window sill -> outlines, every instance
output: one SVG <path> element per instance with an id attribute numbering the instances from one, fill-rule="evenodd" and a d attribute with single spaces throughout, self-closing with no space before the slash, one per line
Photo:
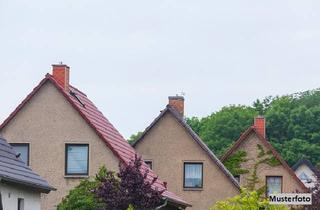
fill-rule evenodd
<path id="1" fill-rule="evenodd" d="M 203 191 L 203 188 L 183 188 L 184 191 Z"/>
<path id="2" fill-rule="evenodd" d="M 64 178 L 69 179 L 85 179 L 89 178 L 89 175 L 65 175 Z"/>

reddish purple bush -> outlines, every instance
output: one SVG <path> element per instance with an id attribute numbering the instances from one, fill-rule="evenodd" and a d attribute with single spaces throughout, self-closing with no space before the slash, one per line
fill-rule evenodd
<path id="1" fill-rule="evenodd" d="M 153 183 L 156 182 L 157 178 L 155 178 L 150 182 L 146 181 L 147 176 L 149 171 L 141 173 L 142 160 L 136 156 L 134 160 L 127 165 L 125 163 L 120 164 L 120 171 L 116 175 L 112 172 L 107 172 L 106 176 L 101 178 L 101 184 L 95 191 L 96 196 L 105 204 L 105 208 L 101 208 L 98 210 L 127 210 L 130 204 L 136 210 L 147 210 L 152 209 L 161 204 L 162 196 L 160 195 L 164 192 L 152 188 Z"/>

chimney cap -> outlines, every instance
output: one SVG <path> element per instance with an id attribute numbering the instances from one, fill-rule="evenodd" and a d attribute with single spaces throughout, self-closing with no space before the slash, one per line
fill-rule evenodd
<path id="1" fill-rule="evenodd" d="M 184 97 L 182 96 L 177 95 L 175 96 L 169 96 L 168 99 L 171 100 L 183 100 L 184 102 Z"/>
<path id="2" fill-rule="evenodd" d="M 70 68 L 68 65 L 64 64 L 61 62 L 58 64 L 52 64 L 52 67 L 65 67 Z"/>

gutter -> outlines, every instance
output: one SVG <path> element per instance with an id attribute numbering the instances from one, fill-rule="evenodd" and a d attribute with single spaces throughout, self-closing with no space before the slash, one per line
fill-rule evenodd
<path id="1" fill-rule="evenodd" d="M 168 202 L 168 201 L 166 198 L 164 204 L 161 205 L 155 208 L 154 210 L 158 210 L 163 208 L 163 207 L 167 206 Z"/>

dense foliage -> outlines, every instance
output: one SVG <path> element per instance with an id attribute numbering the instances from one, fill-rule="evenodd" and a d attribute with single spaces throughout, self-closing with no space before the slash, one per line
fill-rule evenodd
<path id="1" fill-rule="evenodd" d="M 145 181 L 148 175 L 149 171 L 141 172 L 142 162 L 141 158 L 137 158 L 133 161 L 128 164 L 120 164 L 120 172 L 116 176 L 111 172 L 107 172 L 106 176 L 102 178 L 101 183 L 95 191 L 96 196 L 106 205 L 98 210 L 126 210 L 130 205 L 136 210 L 147 210 L 152 209 L 161 204 L 162 192 L 152 188 L 153 183 L 157 181 L 156 177 L 152 181 L 148 182 Z"/>
<path id="2" fill-rule="evenodd" d="M 134 210 L 147 210 L 152 209 L 161 204 L 162 196 L 161 197 L 162 192 L 152 188 L 152 184 L 158 179 L 156 178 L 148 182 L 145 181 L 148 175 L 148 171 L 142 173 L 141 170 L 142 162 L 141 158 L 136 157 L 133 161 L 128 164 L 121 164 L 120 167 L 119 174 L 111 171 L 107 171 L 105 167 L 102 167 L 94 179 L 88 179 L 81 181 L 79 185 L 72 189 L 69 193 L 58 206 L 56 210 Z"/>
<path id="3" fill-rule="evenodd" d="M 253 122 L 253 118 L 258 115 L 265 115 L 267 122 L 267 137 L 273 145 L 281 154 L 284 159 L 291 165 L 301 158 L 307 158 L 314 164 L 320 164 L 320 89 L 311 91 L 278 97 L 268 97 L 261 101 L 257 100 L 250 106 L 232 105 L 224 107 L 219 111 L 213 113 L 209 116 L 202 118 L 193 117 L 186 120 L 189 124 L 200 136 L 210 148 L 219 156 L 223 154 L 230 146 Z"/>
<path id="4" fill-rule="evenodd" d="M 101 183 L 101 179 L 106 176 L 107 171 L 105 167 L 101 167 L 99 171 L 95 178 L 96 179 L 89 180 L 91 179 L 86 179 L 80 182 L 80 184 L 70 191 L 68 195 L 64 198 L 60 204 L 58 205 L 57 210 L 93 210 L 104 206 L 104 204 L 98 200 L 95 196 L 93 192 L 100 184 Z"/>
<path id="5" fill-rule="evenodd" d="M 258 192 L 254 191 L 250 191 L 243 189 L 242 190 L 241 194 L 234 197 L 226 200 L 227 201 L 220 201 L 215 204 L 216 205 L 211 208 L 211 210 L 258 210 L 262 209 L 269 210 L 290 210 L 287 207 L 278 205 L 270 205 L 268 201 L 266 199 L 262 199 Z"/>

